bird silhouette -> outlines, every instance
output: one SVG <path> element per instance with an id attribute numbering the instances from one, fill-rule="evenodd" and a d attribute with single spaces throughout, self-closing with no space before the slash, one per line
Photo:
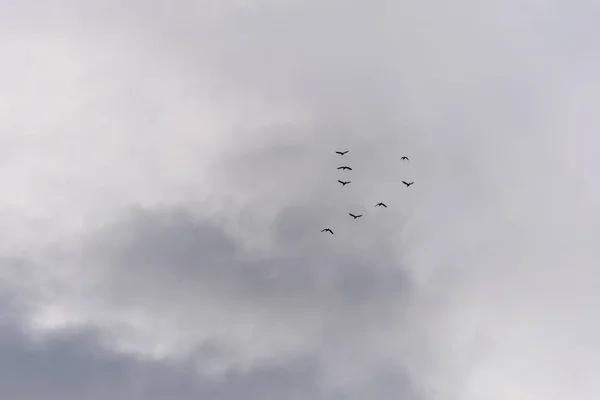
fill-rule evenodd
<path id="1" fill-rule="evenodd" d="M 331 229 L 327 228 L 325 229 L 324 229 L 320 232 L 328 232 L 332 234 L 332 235 L 334 234 Z"/>
<path id="2" fill-rule="evenodd" d="M 351 170 L 353 169 L 347 166 L 341 166 L 336 169 L 341 170 Z"/>
<path id="3" fill-rule="evenodd" d="M 409 161 L 409 158 L 405 156 L 404 156 L 400 158 L 402 159 L 400 160 L 405 160 Z"/>
<path id="4" fill-rule="evenodd" d="M 362 213 L 361 215 L 355 215 L 351 213 L 348 214 L 351 216 L 355 219 L 362 217 Z"/>
<path id="5" fill-rule="evenodd" d="M 382 206 L 386 208 L 387 208 L 387 204 L 386 206 L 385 204 L 381 202 L 377 204 L 376 203 L 375 207 L 379 207 Z"/>
<path id="6" fill-rule="evenodd" d="M 414 183 L 415 182 L 411 182 L 409 183 L 405 181 L 402 181 L 402 183 L 403 183 L 408 187 Z"/>
<path id="7" fill-rule="evenodd" d="M 341 186 L 345 186 L 347 184 L 351 183 L 351 181 L 344 182 L 344 181 L 339 180 L 337 181 L 343 185 Z"/>
<path id="8" fill-rule="evenodd" d="M 338 154 L 342 156 L 349 152 L 349 150 L 343 152 L 339 151 L 336 151 L 336 154 Z"/>

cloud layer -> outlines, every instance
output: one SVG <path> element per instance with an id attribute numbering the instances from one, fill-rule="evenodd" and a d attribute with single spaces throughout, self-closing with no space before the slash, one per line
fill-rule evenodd
<path id="1" fill-rule="evenodd" d="M 5 189 L 0 199 L 0 291 L 2 302 L 1 368 L 8 377 L 0 392 L 7 398 L 177 399 L 204 398 L 431 399 L 587 399 L 600 392 L 592 373 L 598 366 L 597 284 L 599 191 L 595 189 L 598 82 L 593 4 L 582 1 L 567 5 L 526 1 L 457 3 L 302 1 L 183 1 L 176 3 L 95 1 L 84 6 L 75 2 L 0 4 L 3 70 L 0 80 L 1 181 Z M 353 166 L 353 171 L 336 171 L 341 163 Z M 342 188 L 336 181 L 342 177 L 353 182 Z M 365 214 L 354 222 L 348 212 Z M 372 207 L 383 200 L 389 209 Z M 336 235 L 319 233 L 328 226 Z M 351 150 L 341 158 L 334 150 Z M 416 181 L 406 189 L 401 180 Z"/>

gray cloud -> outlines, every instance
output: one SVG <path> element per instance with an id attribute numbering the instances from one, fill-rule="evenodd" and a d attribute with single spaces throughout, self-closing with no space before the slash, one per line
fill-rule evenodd
<path id="1" fill-rule="evenodd" d="M 65 334 L 40 344 L 33 345 L 22 338 L 17 331 L 4 331 L 0 344 L 4 356 L 0 365 L 2 387 L 0 393 L 7 398 L 42 399 L 75 399 L 79 398 L 100 399 L 123 399 L 142 398 L 155 400 L 173 398 L 185 400 L 205 396 L 209 398 L 237 398 L 242 397 L 252 399 L 288 395 L 292 398 L 297 398 L 296 392 L 318 396 L 314 368 L 308 360 L 292 363 L 286 370 L 264 368 L 245 374 L 229 374 L 223 381 L 202 380 L 183 366 L 171 366 L 123 357 L 101 351 L 96 345 L 97 341 L 93 333 L 85 332 Z"/>
<path id="2" fill-rule="evenodd" d="M 80 387 L 100 398 L 279 397 L 353 398 L 413 396 L 417 398 L 584 398 L 599 391 L 589 372 L 597 369 L 596 274 L 599 191 L 595 189 L 596 161 L 597 46 L 591 1 L 564 5 L 518 1 L 441 3 L 374 1 L 264 2 L 181 2 L 167 6 L 157 3 L 95 1 L 83 7 L 75 2 L 2 4 L 3 54 L 13 54 L 3 64 L 0 129 L 4 150 L 0 180 L 5 188 L 0 207 L 0 292 L 7 326 L 22 328 L 4 342 L 15 365 L 6 397 L 81 396 Z M 50 359 L 65 360 L 52 382 L 39 378 L 39 393 L 18 378 Z M 89 337 L 72 336 L 40 353 L 23 350 L 27 343 L 75 331 L 93 332 Z M 92 347 L 102 359 L 86 359 L 80 349 Z M 116 388 L 113 393 L 95 387 L 98 379 Z M 343 161 L 355 169 L 343 174 L 334 169 Z M 353 183 L 342 189 L 335 181 L 348 175 Z M 365 213 L 363 220 L 351 221 L 347 212 Z M 417 182 L 408 190 L 399 183 L 404 178 Z M 389 210 L 372 208 L 377 201 L 386 201 Z M 326 225 L 337 233 L 333 236 L 319 234 Z M 336 149 L 351 149 L 343 158 L 333 154 Z M 411 163 L 400 163 L 401 155 L 411 156 Z M 131 367 L 135 377 L 121 372 Z"/>
<path id="3" fill-rule="evenodd" d="M 229 369 L 228 363 L 246 369 L 261 361 L 276 364 L 309 354 L 320 359 L 319 354 L 338 353 L 358 354 L 362 351 L 372 351 L 369 339 L 372 330 L 392 329 L 402 318 L 402 308 L 407 306 L 413 287 L 409 273 L 398 268 L 389 252 L 380 246 L 366 253 L 363 248 L 343 252 L 340 245 L 326 245 L 315 223 L 307 216 L 311 208 L 296 206 L 281 212 L 271 226 L 275 251 L 261 254 L 247 251 L 240 242 L 206 220 L 196 219 L 186 210 L 138 211 L 90 242 L 80 262 L 82 266 L 93 260 L 93 269 L 98 270 L 94 293 L 104 293 L 101 297 L 109 301 L 102 306 L 112 310 L 142 307 L 141 311 L 149 315 L 160 313 L 165 322 L 190 333 L 181 336 L 194 346 L 213 343 L 217 352 L 213 358 L 205 361 Z"/>

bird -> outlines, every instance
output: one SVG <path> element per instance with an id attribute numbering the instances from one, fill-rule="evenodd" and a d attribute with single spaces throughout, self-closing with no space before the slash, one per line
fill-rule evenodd
<path id="1" fill-rule="evenodd" d="M 351 216 L 355 219 L 360 218 L 358 217 L 362 217 L 362 213 L 361 215 L 355 215 L 351 213 L 348 214 Z"/>
<path id="2" fill-rule="evenodd" d="M 405 181 L 402 181 L 402 183 L 403 183 L 408 187 L 414 183 L 415 182 L 411 182 L 409 183 Z"/>
<path id="3" fill-rule="evenodd" d="M 386 208 L 387 208 L 387 204 L 386 206 L 385 204 L 381 202 L 377 204 L 376 203 L 375 207 L 379 207 L 382 206 Z"/>
<path id="4" fill-rule="evenodd" d="M 338 154 L 342 156 L 349 152 L 349 150 L 343 152 L 339 151 L 336 151 L 336 154 Z"/>
<path id="5" fill-rule="evenodd" d="M 344 182 L 344 181 L 339 180 L 337 181 L 343 185 L 341 186 L 345 186 L 347 184 L 351 183 L 351 181 Z"/>
<path id="6" fill-rule="evenodd" d="M 409 158 L 405 156 L 404 156 L 400 158 L 402 159 L 400 160 L 405 160 L 409 161 Z"/>
<path id="7" fill-rule="evenodd" d="M 324 229 L 320 232 L 328 232 L 332 234 L 332 235 L 334 234 L 331 229 L 327 228 L 325 229 Z"/>
<path id="8" fill-rule="evenodd" d="M 341 166 L 336 169 L 341 170 L 351 170 L 353 169 L 347 166 Z"/>

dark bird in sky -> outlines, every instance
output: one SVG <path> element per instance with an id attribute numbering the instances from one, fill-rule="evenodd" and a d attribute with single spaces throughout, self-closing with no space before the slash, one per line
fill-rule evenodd
<path id="1" fill-rule="evenodd" d="M 337 151 L 336 150 L 336 154 L 342 155 L 342 156 L 349 152 L 349 150 L 343 152 Z"/>
<path id="2" fill-rule="evenodd" d="M 341 166 L 336 169 L 341 170 L 351 170 L 353 169 L 347 166 Z"/>
<path id="3" fill-rule="evenodd" d="M 327 228 L 325 229 L 324 229 L 320 232 L 328 232 L 332 234 L 334 234 L 331 229 Z"/>
<path id="4" fill-rule="evenodd" d="M 360 218 L 358 217 L 362 217 L 362 213 L 361 215 L 355 215 L 351 213 L 348 214 L 351 216 L 355 219 Z"/>
<path id="5" fill-rule="evenodd" d="M 409 183 L 405 181 L 402 181 L 402 183 L 403 183 L 408 187 L 414 183 L 415 182 L 411 182 Z"/>
<path id="6" fill-rule="evenodd" d="M 344 182 L 344 181 L 339 180 L 337 181 L 343 185 L 341 186 L 345 186 L 347 184 L 351 183 L 351 181 Z"/>
<path id="7" fill-rule="evenodd" d="M 400 158 L 402 159 L 400 160 L 405 160 L 409 161 L 409 158 L 405 156 L 404 156 Z"/>
<path id="8" fill-rule="evenodd" d="M 377 204 L 376 203 L 375 207 L 379 207 L 382 206 L 386 208 L 387 208 L 387 204 L 386 206 L 385 204 L 381 202 Z"/>

